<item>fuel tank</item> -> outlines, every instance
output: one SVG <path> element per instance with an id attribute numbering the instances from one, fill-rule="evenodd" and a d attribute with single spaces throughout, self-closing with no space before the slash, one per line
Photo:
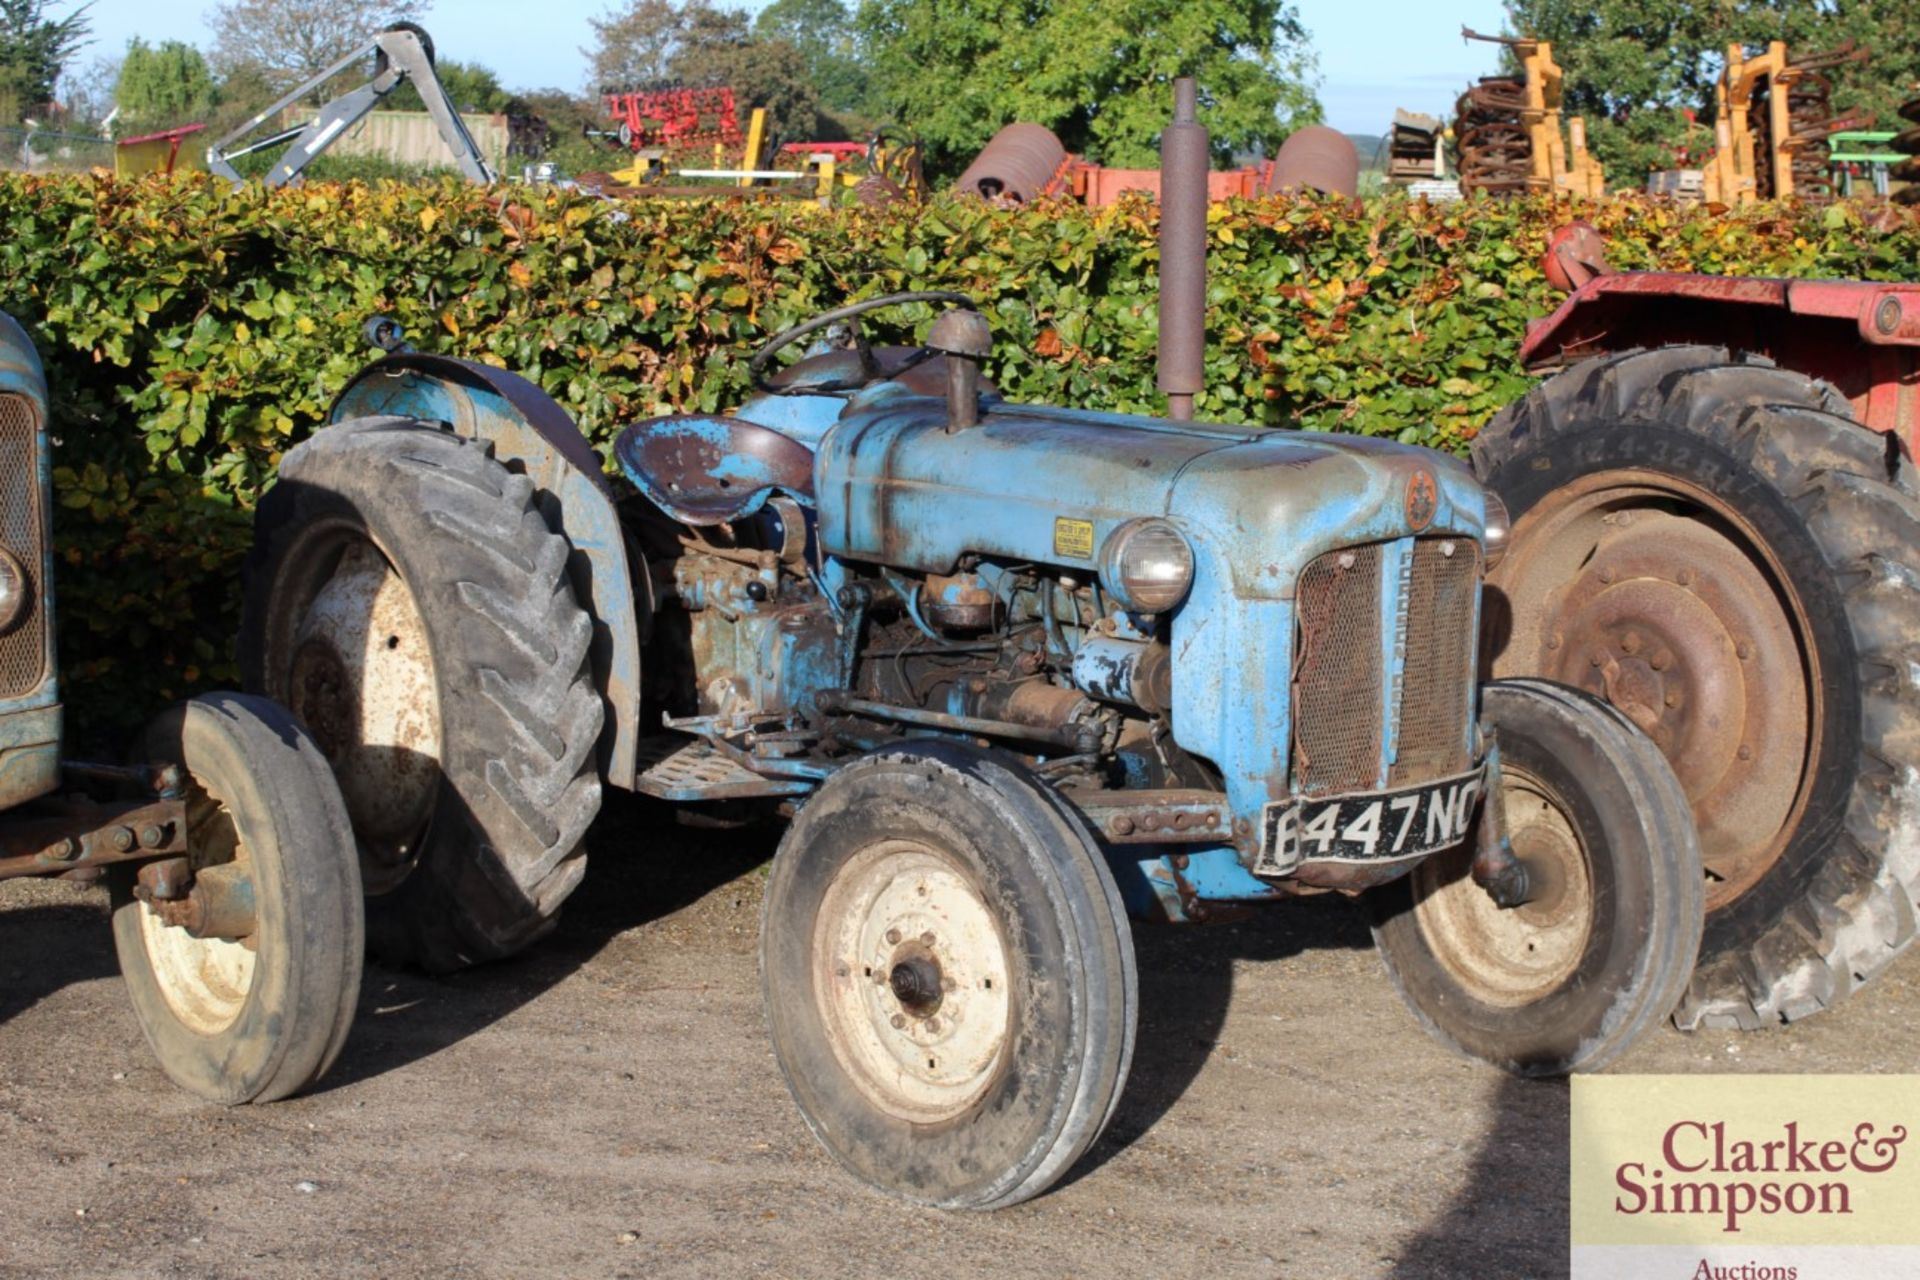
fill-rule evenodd
<path id="1" fill-rule="evenodd" d="M 1215 576 L 1231 583 L 1232 594 L 1249 599 L 1290 599 L 1301 570 L 1321 553 L 1339 547 L 1431 533 L 1482 537 L 1485 496 L 1464 465 L 1434 452 L 1371 438 L 1197 423 L 990 402 L 976 427 L 950 431 L 943 399 L 894 395 L 869 406 L 854 403 L 819 443 L 814 472 L 821 548 L 833 555 L 926 572 L 947 572 L 966 553 L 1094 571 L 1102 542 L 1122 523 L 1143 516 L 1165 516 L 1182 529 Z"/>

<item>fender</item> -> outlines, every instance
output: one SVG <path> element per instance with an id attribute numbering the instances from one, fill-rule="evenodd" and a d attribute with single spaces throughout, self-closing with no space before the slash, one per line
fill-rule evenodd
<path id="1" fill-rule="evenodd" d="M 603 779 L 629 789 L 634 778 L 641 695 L 640 636 L 647 599 L 636 599 L 636 586 L 613 490 L 603 472 L 601 459 L 563 408 L 535 384 L 518 375 L 488 365 L 425 353 L 403 352 L 371 363 L 339 394 L 328 415 L 329 423 L 370 416 L 393 415 L 442 422 L 463 437 L 488 440 L 502 462 L 516 463 L 533 481 L 549 519 L 556 521 L 575 552 L 568 569 L 577 597 L 589 612 L 595 632 L 590 656 L 595 677 L 608 708 L 600 749 Z"/>
<path id="2" fill-rule="evenodd" d="M 1519 353 L 1520 363 L 1533 373 L 1555 372 L 1581 359 L 1630 348 L 1680 344 L 1722 345 L 1768 358 L 1789 369 L 1830 383 L 1852 403 L 1854 416 L 1869 428 L 1895 435 L 1920 451 L 1920 293 L 1920 285 L 1883 282 L 1747 278 L 1661 272 L 1625 272 L 1594 277 L 1569 296 L 1550 317 L 1532 323 Z"/>

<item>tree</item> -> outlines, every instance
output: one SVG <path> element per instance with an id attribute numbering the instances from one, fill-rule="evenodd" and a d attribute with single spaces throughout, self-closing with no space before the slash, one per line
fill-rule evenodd
<path id="1" fill-rule="evenodd" d="M 355 47 L 399 20 L 417 18 L 429 8 L 429 0 L 229 0 L 216 6 L 208 21 L 215 34 L 213 64 L 225 76 L 252 75 L 280 93 L 321 73 Z"/>
<path id="2" fill-rule="evenodd" d="M 627 0 L 626 4 L 589 21 L 597 39 L 594 48 L 582 51 L 590 60 L 590 92 L 631 90 L 670 79 L 671 63 L 686 30 L 692 12 L 709 7 L 701 0 L 677 4 L 669 0 Z"/>
<path id="3" fill-rule="evenodd" d="M 754 35 L 761 40 L 783 40 L 798 50 L 805 62 L 807 77 L 816 90 L 821 104 L 835 111 L 866 113 L 872 85 L 852 11 L 840 0 L 776 0 L 760 13 L 754 24 Z"/>
<path id="4" fill-rule="evenodd" d="M 753 38 L 745 13 L 702 6 L 691 9 L 682 37 L 668 67 L 673 79 L 691 85 L 723 85 L 733 88 L 737 106 L 743 113 L 757 107 L 766 109 L 770 134 L 791 140 L 814 137 L 818 99 L 803 54 L 789 42 L 781 39 L 762 40 Z"/>
<path id="5" fill-rule="evenodd" d="M 740 10 L 718 7 L 704 0 L 630 0 L 626 6 L 590 21 L 599 41 L 588 53 L 595 90 L 630 90 L 664 82 L 731 87 L 742 114 L 755 107 L 766 107 L 771 131 L 784 137 L 813 136 L 818 100 L 803 53 L 786 39 L 756 39 L 748 16 Z"/>
<path id="6" fill-rule="evenodd" d="M 1695 152 L 1711 149 L 1715 84 L 1726 66 L 1726 47 L 1736 43 L 1757 54 L 1772 40 L 1785 40 L 1791 55 L 1820 52 L 1853 37 L 1873 49 L 1873 61 L 1833 71 L 1835 112 L 1861 109 L 1878 114 L 1883 127 L 1893 120 L 1892 109 L 1920 71 L 1920 19 L 1904 0 L 1748 0 L 1740 4 L 1702 4 L 1695 0 L 1506 0 L 1509 31 L 1552 41 L 1555 60 L 1565 70 L 1565 112 L 1586 116 L 1590 146 L 1616 186 L 1639 187 L 1649 169 L 1673 168 L 1682 143 Z"/>
<path id="7" fill-rule="evenodd" d="M 1313 87 L 1315 63 L 1296 12 L 1287 0 L 915 0 L 864 0 L 857 16 L 875 83 L 875 103 L 922 137 L 932 169 L 949 173 L 962 166 L 1001 126 L 1014 121 L 1038 122 L 1054 130 L 1068 149 L 1116 167 L 1152 165 L 1171 110 L 1171 81 L 1179 76 L 1197 77 L 1202 91 L 1202 115 L 1222 159 L 1252 150 L 1271 155 L 1291 129 L 1320 119 Z"/>
<path id="8" fill-rule="evenodd" d="M 120 114 L 116 121 L 117 132 L 123 135 L 206 120 L 218 102 L 218 92 L 206 60 L 198 50 L 183 42 L 170 40 L 153 47 L 136 37 L 129 43 L 114 90 L 114 100 Z"/>
<path id="9" fill-rule="evenodd" d="M 449 99 L 459 112 L 488 114 L 506 111 L 514 96 L 500 85 L 497 74 L 483 65 L 449 60 L 436 61 L 436 74 Z M 414 85 L 409 82 L 404 84 L 382 104 L 383 110 L 424 111 L 425 105 Z"/>
<path id="10" fill-rule="evenodd" d="M 91 4 L 83 4 L 63 17 L 49 16 L 50 0 L 0 0 L 0 98 L 10 99 L 17 109 L 34 107 L 53 102 L 55 85 L 73 54 L 88 42 L 91 27 L 85 13 Z"/>

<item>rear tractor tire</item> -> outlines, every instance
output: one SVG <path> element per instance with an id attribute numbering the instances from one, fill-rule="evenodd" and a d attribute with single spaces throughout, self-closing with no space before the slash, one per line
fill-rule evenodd
<path id="1" fill-rule="evenodd" d="M 334 768 L 354 826 L 367 893 L 369 940 L 377 957 L 441 972 L 510 955 L 546 933 L 584 872 L 583 838 L 602 798 L 596 751 L 604 713 L 589 667 L 590 622 L 566 575 L 570 545 L 543 517 L 532 482 L 496 461 L 489 445 L 427 422 L 374 417 L 331 426 L 288 453 L 256 516 L 256 547 L 249 558 L 240 657 L 247 686 L 285 704 L 309 727 Z"/>
<path id="2" fill-rule="evenodd" d="M 1511 549 L 1489 580 L 1489 631 L 1494 676 L 1541 675 L 1603 696 L 1655 739 L 1683 783 L 1702 837 L 1708 911 L 1700 965 L 1676 1019 L 1683 1028 L 1753 1027 L 1825 1009 L 1869 981 L 1913 940 L 1920 878 L 1920 494 L 1912 462 L 1897 439 L 1862 428 L 1833 388 L 1764 361 L 1718 348 L 1680 346 L 1593 359 L 1553 378 L 1498 415 L 1473 444 L 1476 471 L 1514 516 Z"/>
<path id="3" fill-rule="evenodd" d="M 1137 983 L 1131 933 L 1113 880 L 1092 835 L 1063 802 L 1010 757 L 954 743 L 922 743 L 877 752 L 837 771 L 802 809 L 775 856 L 762 927 L 761 966 L 768 1024 L 782 1075 L 815 1137 L 857 1178 L 903 1199 L 948 1209 L 994 1209 L 1018 1203 L 1045 1191 L 1082 1157 L 1110 1121 L 1128 1074 L 1137 1020 Z"/>

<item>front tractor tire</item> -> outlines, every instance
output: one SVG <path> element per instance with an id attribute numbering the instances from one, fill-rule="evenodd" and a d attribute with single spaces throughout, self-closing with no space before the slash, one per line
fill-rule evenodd
<path id="1" fill-rule="evenodd" d="M 308 726 L 331 762 L 352 819 L 368 896 L 368 939 L 377 957 L 441 972 L 510 955 L 546 933 L 584 872 L 583 838 L 602 796 L 595 751 L 604 711 L 588 665 L 591 625 L 568 580 L 569 543 L 543 517 L 532 482 L 496 461 L 489 445 L 427 422 L 375 417 L 331 426 L 288 453 L 256 516 L 255 547 L 248 561 L 240 657 L 247 686 L 285 704 Z"/>
<path id="2" fill-rule="evenodd" d="M 1676 1019 L 1683 1028 L 1759 1026 L 1828 1008 L 1868 981 L 1913 940 L 1920 889 L 1920 518 L 1914 466 L 1897 439 L 1864 429 L 1832 387 L 1723 348 L 1681 346 L 1596 358 L 1553 378 L 1498 415 L 1474 443 L 1474 469 L 1514 516 L 1511 550 L 1489 579 L 1489 617 L 1489 652 L 1494 676 L 1538 675 L 1583 688 L 1610 701 L 1655 739 L 1683 783 L 1702 837 L 1708 912 L 1700 965 Z"/>
<path id="3" fill-rule="evenodd" d="M 1601 1070 L 1668 1016 L 1688 985 L 1704 924 L 1700 854 L 1685 795 L 1661 752 L 1622 715 L 1584 693 L 1547 682 L 1514 679 L 1484 686 L 1483 717 L 1499 743 L 1502 782 L 1498 797 L 1513 853 L 1527 871 L 1528 896 L 1517 906 L 1504 907 L 1470 877 L 1473 842 L 1421 862 L 1409 874 L 1366 895 L 1377 945 L 1396 988 L 1429 1034 L 1457 1051 L 1527 1077 Z"/>
<path id="4" fill-rule="evenodd" d="M 803 1117 L 821 1143 L 854 1175 L 892 1196 L 943 1208 L 985 1210 L 1016 1204 L 1045 1191 L 1081 1158 L 1109 1122 L 1127 1077 L 1137 1021 L 1137 983 L 1131 935 L 1115 885 L 1091 833 L 1064 804 L 1011 757 L 955 743 L 924 743 L 879 751 L 836 772 L 804 807 L 777 852 L 766 896 L 760 954 L 766 1013 L 778 1064 Z"/>
<path id="5" fill-rule="evenodd" d="M 219 925 L 195 931 L 136 894 L 137 870 L 130 864 L 111 869 L 112 933 L 135 1016 L 164 1070 L 177 1085 L 201 1098 L 227 1105 L 280 1100 L 310 1087 L 331 1067 L 346 1039 L 356 1010 L 364 949 L 361 891 L 349 821 L 324 757 L 287 711 L 262 699 L 227 692 L 194 699 L 158 717 L 146 730 L 142 761 L 184 766 L 187 856 L 202 890 L 218 878 L 232 887 Z"/>

